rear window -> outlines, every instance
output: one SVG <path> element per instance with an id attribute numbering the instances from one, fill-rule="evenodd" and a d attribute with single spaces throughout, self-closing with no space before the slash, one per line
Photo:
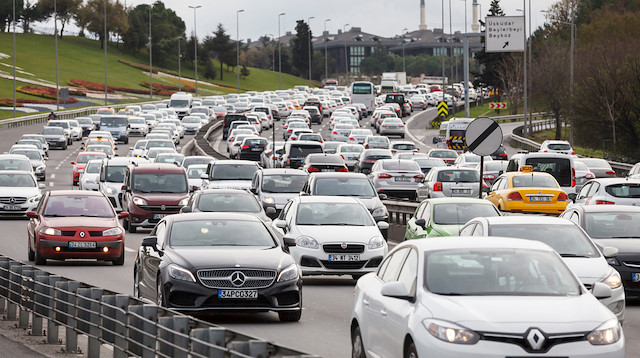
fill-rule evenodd
<path id="1" fill-rule="evenodd" d="M 297 157 L 306 156 L 309 154 L 316 153 L 322 153 L 323 151 L 322 147 L 320 145 L 316 146 L 304 145 L 293 145 L 290 147 L 290 151 L 289 155 L 293 157 Z"/>
<path id="2" fill-rule="evenodd" d="M 395 149 L 402 150 L 411 150 L 415 149 L 415 145 L 411 143 L 396 143 L 398 144 L 394 144 L 391 146 Z"/>
<path id="3" fill-rule="evenodd" d="M 505 171 L 507 167 L 508 163 L 507 161 L 489 161 L 484 163 L 484 170 L 489 171 L 498 171 L 502 170 Z"/>
<path id="4" fill-rule="evenodd" d="M 439 151 L 431 151 L 429 154 L 430 157 L 439 158 L 448 158 L 457 157 L 457 153 L 455 151 L 451 150 L 443 150 Z"/>
<path id="5" fill-rule="evenodd" d="M 371 197 L 376 196 L 375 190 L 367 178 L 356 178 L 339 177 L 335 178 L 320 178 L 315 181 L 314 195 L 339 196 L 348 196 Z"/>
<path id="6" fill-rule="evenodd" d="M 554 176 L 560 185 L 561 186 L 571 186 L 572 182 L 571 163 L 570 159 L 558 158 L 537 158 L 527 158 L 525 164 L 533 166 L 533 171 L 544 172 L 548 173 Z"/>
<path id="7" fill-rule="evenodd" d="M 397 161 L 384 161 L 382 164 L 382 168 L 385 170 L 393 170 L 414 171 L 422 171 L 416 161 L 402 160 Z"/>
<path id="8" fill-rule="evenodd" d="M 212 171 L 210 175 L 210 180 L 252 180 L 254 174 L 258 167 L 254 165 L 234 164 L 217 164 L 213 166 Z"/>
<path id="9" fill-rule="evenodd" d="M 266 146 L 267 142 L 266 139 L 258 138 L 254 139 L 253 138 L 249 139 L 245 139 L 244 143 L 245 145 L 254 146 L 262 146 L 262 147 Z"/>
<path id="10" fill-rule="evenodd" d="M 588 168 L 607 169 L 612 170 L 612 169 L 610 165 L 606 160 L 602 159 L 580 159 L 579 162 L 584 163 Z"/>
<path id="11" fill-rule="evenodd" d="M 610 195 L 619 198 L 640 198 L 640 184 L 623 183 L 619 184 L 609 185 L 605 187 L 605 191 Z"/>
<path id="12" fill-rule="evenodd" d="M 308 163 L 322 163 L 339 164 L 343 164 L 343 161 L 341 157 L 336 155 L 326 155 L 322 154 L 320 155 L 309 155 L 307 159 Z"/>
<path id="13" fill-rule="evenodd" d="M 443 170 L 438 173 L 437 181 L 442 182 L 479 182 L 479 172 L 474 170 Z"/>
<path id="14" fill-rule="evenodd" d="M 434 215 L 434 223 L 441 225 L 463 225 L 470 220 L 479 217 L 495 217 L 500 215 L 493 205 L 470 203 L 462 203 L 448 204 L 442 203 L 444 204 L 436 204 L 433 209 Z"/>
<path id="15" fill-rule="evenodd" d="M 466 133 L 466 131 L 464 130 L 450 130 L 449 133 L 449 135 L 454 137 L 458 136 L 461 137 L 465 137 Z"/>
<path id="16" fill-rule="evenodd" d="M 547 147 L 552 150 L 571 150 L 571 146 L 568 144 L 561 143 L 558 143 L 554 144 L 548 144 Z"/>
<path id="17" fill-rule="evenodd" d="M 370 137 L 369 139 L 368 137 L 368 142 L 371 143 L 388 143 L 388 138 L 384 137 Z"/>
<path id="18" fill-rule="evenodd" d="M 527 187 L 539 187 L 554 188 L 558 188 L 556 181 L 551 177 L 540 175 L 522 175 L 518 176 L 514 176 L 512 179 L 512 183 L 514 188 Z"/>

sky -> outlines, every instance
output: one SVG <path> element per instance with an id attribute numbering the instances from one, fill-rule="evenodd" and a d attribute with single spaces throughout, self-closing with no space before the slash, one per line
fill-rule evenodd
<path id="1" fill-rule="evenodd" d="M 166 7 L 172 9 L 185 21 L 187 34 L 192 34 L 194 26 L 194 10 L 188 6 L 202 6 L 196 10 L 197 34 L 199 38 L 213 33 L 220 22 L 234 40 L 237 36 L 235 16 L 239 15 L 239 38 L 243 40 L 250 39 L 254 41 L 267 34 L 278 37 L 278 14 L 282 13 L 280 34 L 284 35 L 288 31 L 295 32 L 296 20 L 307 19 L 312 16 L 311 29 L 314 35 L 320 35 L 324 29 L 325 19 L 332 19 L 326 23 L 328 32 L 334 33 L 348 24 L 346 28 L 359 27 L 365 32 L 387 37 L 401 34 L 404 27 L 410 31 L 419 29 L 419 0 L 291 0 L 239 0 L 231 1 L 209 0 L 162 0 Z M 451 24 L 453 31 L 464 31 L 465 23 L 465 0 L 424 0 L 427 29 L 442 28 L 442 1 L 445 5 L 445 32 L 449 33 L 449 1 L 451 5 Z M 531 0 L 532 30 L 545 23 L 545 17 L 541 10 L 546 10 L 559 0 Z M 500 5 L 507 16 L 520 16 L 524 0 L 501 0 Z M 471 32 L 472 8 L 472 0 L 466 0 L 467 11 L 467 27 Z M 148 3 L 156 0 L 119 0 L 129 6 Z M 492 0 L 478 0 L 484 18 Z M 237 9 L 245 11 L 237 15 Z"/>

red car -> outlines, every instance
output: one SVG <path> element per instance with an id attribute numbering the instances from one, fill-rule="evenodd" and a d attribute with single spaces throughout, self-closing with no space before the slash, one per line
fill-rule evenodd
<path id="1" fill-rule="evenodd" d="M 115 265 L 123 265 L 125 252 L 125 233 L 119 219 L 128 217 L 128 212 L 117 215 L 111 204 L 105 195 L 100 192 L 93 191 L 61 190 L 46 192 L 35 211 L 27 212 L 29 222 L 27 226 L 28 238 L 28 259 L 38 265 L 45 265 L 48 259 L 60 260 L 71 259 L 93 259 L 110 261 Z"/>
<path id="2" fill-rule="evenodd" d="M 102 152 L 80 152 L 77 157 L 76 160 L 71 162 L 73 166 L 72 175 L 72 183 L 74 186 L 78 185 L 80 176 L 84 171 L 84 169 L 87 164 L 89 160 L 107 158 L 106 154 Z"/>

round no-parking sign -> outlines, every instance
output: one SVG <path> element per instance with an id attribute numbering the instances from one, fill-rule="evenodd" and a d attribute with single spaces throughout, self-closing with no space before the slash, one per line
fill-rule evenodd
<path id="1" fill-rule="evenodd" d="M 478 155 L 483 156 L 491 155 L 493 153 L 499 148 L 503 140 L 503 134 L 499 125 L 492 119 L 485 117 L 479 117 L 472 121 L 468 126 L 466 132 L 466 137 L 467 149 L 471 152 Z"/>

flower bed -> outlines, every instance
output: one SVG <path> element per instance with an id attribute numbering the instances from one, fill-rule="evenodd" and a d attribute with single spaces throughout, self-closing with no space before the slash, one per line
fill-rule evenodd
<path id="1" fill-rule="evenodd" d="M 170 91 L 174 91 L 172 92 L 180 91 L 191 92 L 195 93 L 195 88 L 190 86 L 182 86 L 181 90 L 178 86 L 176 86 L 166 85 L 158 83 L 154 83 L 153 86 L 154 90 L 163 91 L 161 90 Z M 139 84 L 144 87 L 149 88 L 149 82 L 144 81 Z"/>
<path id="2" fill-rule="evenodd" d="M 5 98 L 0 98 L 0 107 L 13 107 L 13 99 Z M 16 103 L 16 107 L 25 107 L 20 103 Z M 18 100 L 15 101 L 18 102 Z"/>
<path id="3" fill-rule="evenodd" d="M 93 82 L 86 81 L 82 80 L 76 80 L 72 79 L 68 82 L 72 85 L 81 87 L 97 91 L 104 91 L 104 84 Z M 139 89 L 119 87 L 107 86 L 107 93 L 113 93 L 116 91 L 131 93 L 140 94 L 148 94 L 148 91 L 143 89 Z"/>
<path id="4" fill-rule="evenodd" d="M 16 88 L 16 91 L 27 94 L 45 98 L 49 99 L 54 101 L 26 100 L 16 100 L 16 102 L 26 103 L 39 103 L 48 104 L 52 102 L 56 104 L 56 90 L 52 88 L 44 87 L 22 86 Z M 67 104 L 70 103 L 76 103 L 77 99 L 70 97 L 67 101 L 59 100 L 59 103 Z M 84 93 L 77 91 L 70 91 L 70 95 L 71 94 Z M 31 101 L 36 101 L 32 102 Z"/>
<path id="5" fill-rule="evenodd" d="M 118 62 L 144 71 L 149 73 L 149 66 L 145 64 L 128 61 L 119 59 Z M 180 75 L 176 72 L 170 70 L 164 69 L 160 69 L 162 70 L 162 72 L 170 74 L 175 76 L 179 76 Z M 158 68 L 154 66 L 152 72 L 157 74 L 158 72 Z"/>

